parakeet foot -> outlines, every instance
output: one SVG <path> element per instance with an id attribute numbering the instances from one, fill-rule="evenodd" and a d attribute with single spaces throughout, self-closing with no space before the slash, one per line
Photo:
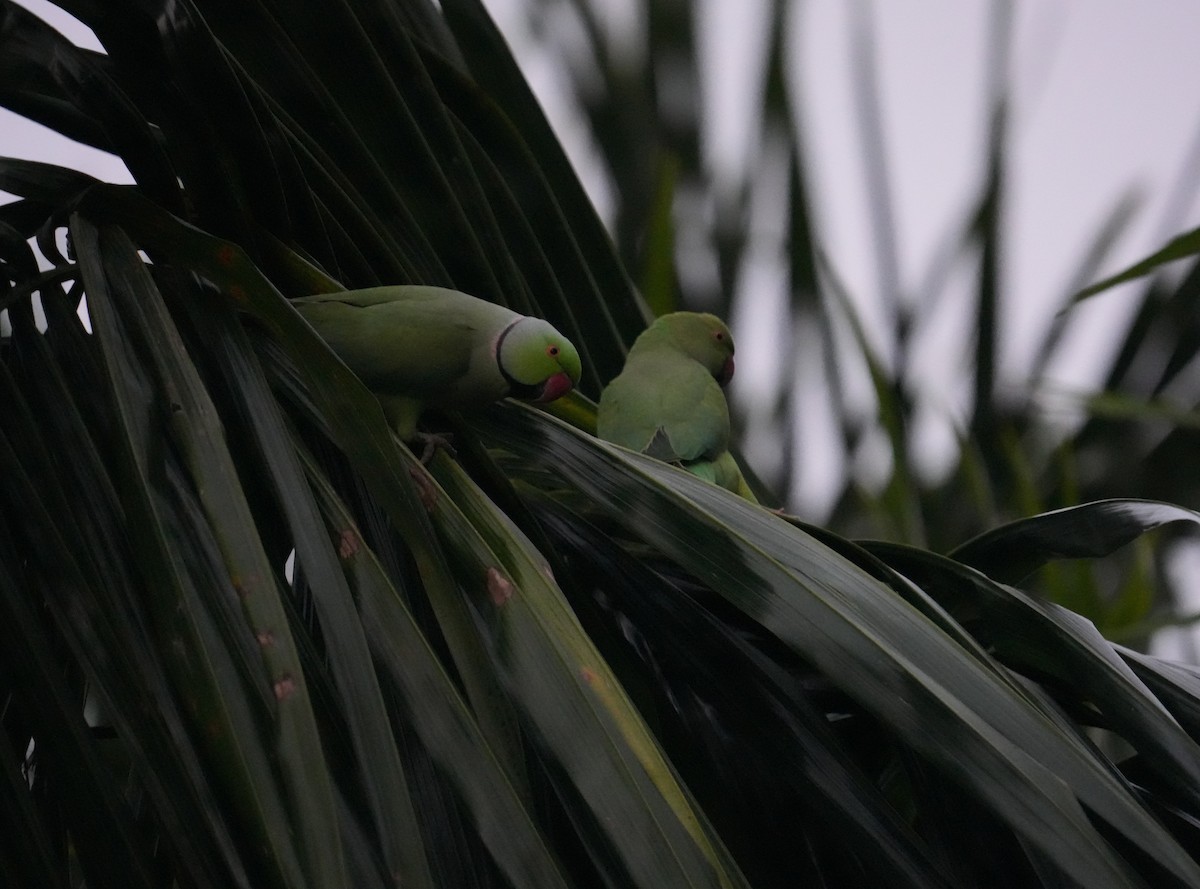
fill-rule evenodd
<path id="1" fill-rule="evenodd" d="M 457 457 L 457 453 L 451 443 L 454 436 L 450 433 L 431 433 L 418 431 L 414 434 L 413 441 L 422 443 L 422 449 L 420 459 L 422 464 L 427 465 L 439 448 L 444 449 L 450 457 Z"/>

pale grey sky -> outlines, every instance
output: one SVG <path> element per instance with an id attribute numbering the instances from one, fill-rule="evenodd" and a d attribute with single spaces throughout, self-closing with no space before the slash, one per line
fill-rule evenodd
<path id="1" fill-rule="evenodd" d="M 1200 26 L 1200 4 L 1175 0 L 1026 0 L 1014 4 L 1016 41 L 1011 62 L 1012 114 L 1005 255 L 1003 265 L 1005 310 L 1001 331 L 1001 385 L 1022 387 L 1037 336 L 1057 310 L 1099 220 L 1132 188 L 1141 199 L 1139 214 L 1108 260 L 1111 272 L 1149 253 L 1182 227 L 1200 224 L 1194 201 L 1167 223 L 1162 217 L 1177 196 L 1171 191 L 1200 124 L 1200 55 L 1192 48 Z M 940 240 L 961 217 L 979 181 L 984 129 L 985 32 L 992 3 L 987 0 L 923 0 L 873 3 L 900 256 L 901 288 L 916 288 Z M 809 116 L 816 197 L 831 255 L 867 319 L 877 317 L 875 265 L 850 84 L 846 2 L 811 0 L 804 4 L 800 50 L 804 107 Z M 924 454 L 953 449 L 953 427 L 935 416 L 965 411 L 968 379 L 959 342 L 967 303 L 946 300 L 946 317 L 919 355 L 918 377 L 930 400 Z M 1133 303 L 1134 284 L 1074 309 L 1068 332 L 1069 359 L 1051 368 L 1056 384 L 1068 390 L 1084 389 L 1098 381 Z"/>

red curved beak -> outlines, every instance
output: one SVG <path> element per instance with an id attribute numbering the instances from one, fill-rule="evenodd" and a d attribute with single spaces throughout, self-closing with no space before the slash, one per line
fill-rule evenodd
<path id="1" fill-rule="evenodd" d="M 725 363 L 716 377 L 718 384 L 722 387 L 726 386 L 733 377 L 735 366 L 734 359 L 731 355 Z"/>
<path id="2" fill-rule="evenodd" d="M 535 400 L 536 403 L 544 403 L 551 402 L 573 390 L 574 383 L 566 372 L 560 372 L 548 378 L 543 385 L 540 393 Z"/>

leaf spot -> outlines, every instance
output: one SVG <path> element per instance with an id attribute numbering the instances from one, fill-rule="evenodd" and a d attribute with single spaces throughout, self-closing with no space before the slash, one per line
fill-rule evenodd
<path id="1" fill-rule="evenodd" d="M 431 480 L 423 469 L 411 468 L 409 472 L 415 483 L 419 499 L 427 512 L 432 512 L 437 502 L 437 492 Z"/>
<path id="2" fill-rule="evenodd" d="M 284 673 L 274 684 L 273 689 L 276 700 L 281 702 L 287 699 L 297 691 L 297 685 L 293 677 L 289 674 Z"/>
<path id="3" fill-rule="evenodd" d="M 247 577 L 236 575 L 231 576 L 231 582 L 237 595 L 243 599 L 249 597 L 260 583 L 260 577 L 256 574 L 252 574 Z"/>
<path id="4" fill-rule="evenodd" d="M 347 528 L 342 531 L 339 537 L 338 544 L 338 554 L 341 559 L 348 559 L 356 554 L 360 548 L 360 540 L 357 534 L 353 528 Z"/>
<path id="5" fill-rule="evenodd" d="M 513 585 L 496 567 L 490 567 L 487 571 L 486 578 L 488 593 L 493 603 L 498 607 L 503 605 L 512 597 L 514 589 Z"/>

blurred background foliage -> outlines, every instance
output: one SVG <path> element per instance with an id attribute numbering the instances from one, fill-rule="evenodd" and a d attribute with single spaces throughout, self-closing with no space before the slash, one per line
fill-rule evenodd
<path id="1" fill-rule="evenodd" d="M 849 292 L 830 258 L 829 236 L 812 201 L 811 176 L 795 54 L 807 4 L 772 1 L 747 6 L 735 57 L 704 43 L 703 4 L 669 0 L 611 5 L 587 0 L 534 0 L 505 4 L 517 44 L 544 82 L 558 77 L 559 120 L 583 165 L 585 182 L 611 207 L 609 223 L 622 259 L 656 314 L 675 308 L 708 310 L 772 335 L 767 392 L 733 384 L 743 450 L 777 504 L 846 536 L 898 540 L 946 551 L 1001 521 L 1102 498 L 1135 496 L 1200 507 L 1196 406 L 1200 398 L 1200 266 L 1142 279 L 1137 304 L 1097 392 L 1064 392 L 1050 372 L 1080 340 L 1068 337 L 1074 293 L 1096 279 L 1135 212 L 1126 192 L 1103 218 L 1078 220 L 1090 238 L 1059 296 L 1059 309 L 1035 335 L 1027 365 L 1015 371 L 1022 385 L 1001 384 L 998 330 L 1016 303 L 1004 266 L 1009 181 L 1014 5 L 991 3 L 978 101 L 986 107 L 986 152 L 969 210 L 925 267 L 901 284 L 892 163 L 887 151 L 874 7 L 865 1 L 848 4 L 846 40 L 852 48 L 851 89 L 862 151 L 877 280 L 871 292 Z M 1087 615 L 1112 637 L 1145 646 L 1156 628 L 1197 619 L 1184 590 L 1197 552 L 1188 536 L 1139 545 L 1106 563 L 1047 568 L 1036 581 L 1043 595 Z M 711 84 L 731 63 L 751 68 L 737 118 L 753 128 L 740 141 L 752 155 L 737 172 L 715 166 L 712 156 L 713 117 L 725 113 Z M 957 409 L 927 390 L 915 368 L 950 299 L 968 301 L 953 311 L 971 322 L 944 359 L 945 371 L 969 379 L 969 393 Z M 795 472 L 811 452 L 838 478 L 832 503 L 805 498 Z M 958 446 L 948 460 L 921 455 L 916 426 L 947 425 Z M 1189 156 L 1173 185 L 1168 216 L 1175 218 L 1197 195 L 1197 159 Z M 761 287 L 763 265 L 783 266 L 785 305 Z M 814 414 L 834 417 L 833 438 L 805 428 Z M 1193 639 L 1184 634 L 1184 650 L 1196 655 Z M 973 286 L 957 287 L 965 268 Z"/>

